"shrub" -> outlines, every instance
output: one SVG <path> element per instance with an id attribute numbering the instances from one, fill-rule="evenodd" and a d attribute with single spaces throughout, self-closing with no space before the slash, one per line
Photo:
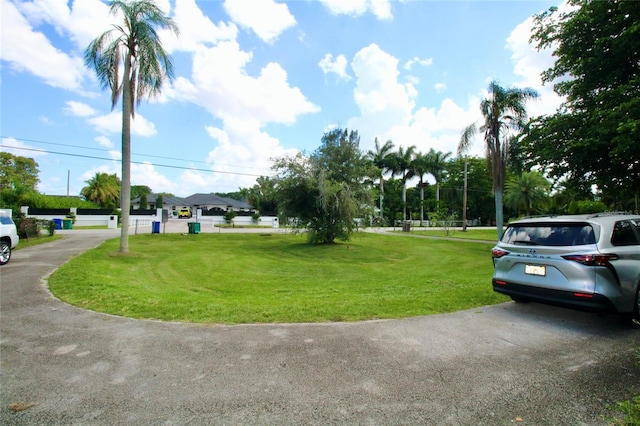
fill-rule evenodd
<path id="1" fill-rule="evenodd" d="M 223 216 L 226 223 L 232 223 L 233 219 L 237 216 L 236 212 L 231 209 L 230 209 Z"/>

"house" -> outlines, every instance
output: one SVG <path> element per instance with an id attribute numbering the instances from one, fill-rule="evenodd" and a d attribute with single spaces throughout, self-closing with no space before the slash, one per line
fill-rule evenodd
<path id="1" fill-rule="evenodd" d="M 226 212 L 232 209 L 236 212 L 255 212 L 255 208 L 245 201 L 240 201 L 233 199 L 219 196 L 212 193 L 206 194 L 202 193 L 198 193 L 184 198 L 184 200 L 188 205 L 194 209 L 201 209 L 205 211 L 210 211 L 210 210 Z"/>
<path id="2" fill-rule="evenodd" d="M 162 207 L 172 212 L 176 212 L 183 208 L 189 208 L 189 205 L 185 203 L 185 199 L 178 197 L 174 197 L 170 196 L 162 195 Z M 157 208 L 156 203 L 159 194 L 151 194 L 147 195 L 147 208 L 151 210 L 155 210 Z M 135 210 L 140 210 L 140 198 L 136 198 L 131 201 L 131 208 Z"/>
<path id="3" fill-rule="evenodd" d="M 223 214 L 231 209 L 236 212 L 244 212 L 255 213 L 255 208 L 246 202 L 224 197 L 211 193 L 207 194 L 203 193 L 197 193 L 184 198 L 178 197 L 162 196 L 163 200 L 163 208 L 169 210 L 169 212 L 175 216 L 180 209 L 190 209 L 195 214 L 196 209 L 201 209 L 204 211 L 218 212 Z M 156 208 L 156 200 L 159 194 L 148 194 L 147 199 L 148 209 L 152 210 Z M 135 210 L 140 209 L 140 198 L 136 198 L 131 201 L 131 208 Z"/>

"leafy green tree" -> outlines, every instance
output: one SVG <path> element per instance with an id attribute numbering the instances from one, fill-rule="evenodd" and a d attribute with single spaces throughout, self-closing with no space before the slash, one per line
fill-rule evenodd
<path id="1" fill-rule="evenodd" d="M 147 194 L 145 194 L 143 193 L 140 197 L 139 205 L 139 209 L 141 210 L 145 210 L 148 209 L 148 203 Z"/>
<path id="2" fill-rule="evenodd" d="M 103 208 L 117 208 L 119 201 L 121 184 L 119 178 L 114 174 L 110 174 L 97 172 L 94 177 L 86 181 L 87 185 L 81 189 L 81 194 L 84 199 L 92 202 Z"/>
<path id="3" fill-rule="evenodd" d="M 369 165 L 359 148 L 360 137 L 356 131 L 336 129 L 323 134 L 322 145 L 310 156 L 299 154 L 294 157 L 285 157 L 276 159 L 273 167 L 277 174 L 279 199 L 286 215 L 299 220 L 299 226 L 306 228 L 309 243 L 331 244 L 337 240 L 348 241 L 357 226 L 356 220 L 365 217 L 371 199 L 369 189 L 362 183 L 371 172 Z"/>
<path id="4" fill-rule="evenodd" d="M 277 214 L 278 210 L 278 206 L 276 186 L 277 182 L 275 179 L 265 176 L 261 176 L 256 179 L 256 184 L 250 189 L 246 200 L 263 214 Z"/>
<path id="5" fill-rule="evenodd" d="M 134 105 L 140 104 L 143 98 L 158 95 L 166 78 L 173 79 L 173 65 L 161 42 L 156 28 L 168 29 L 178 34 L 178 26 L 151 0 L 142 0 L 126 1 L 116 0 L 111 3 L 110 13 L 115 14 L 121 12 L 124 18 L 123 25 L 116 25 L 92 41 L 86 49 L 84 57 L 86 65 L 94 69 L 103 88 L 110 88 L 112 110 L 122 97 L 122 184 L 121 199 L 122 221 L 125 225 L 121 227 L 120 252 L 125 253 L 129 251 L 128 239 L 129 229 L 128 225 L 131 195 L 131 120 L 135 114 Z"/>
<path id="6" fill-rule="evenodd" d="M 148 196 L 152 193 L 152 189 L 148 186 L 142 185 L 132 185 L 131 188 L 131 199 L 142 198 L 140 197 L 145 196 L 148 200 Z"/>
<path id="7" fill-rule="evenodd" d="M 492 81 L 488 87 L 489 97 L 482 100 L 480 106 L 484 122 L 479 128 L 476 123 L 472 123 L 463 130 L 457 152 L 467 152 L 470 145 L 478 132 L 483 132 L 489 172 L 493 182 L 493 188 L 495 199 L 495 210 L 498 239 L 503 235 L 503 190 L 506 177 L 506 169 L 508 161 L 509 145 L 513 134 L 509 134 L 510 131 L 515 132 L 521 131 L 527 122 L 526 101 L 538 97 L 537 91 L 529 88 L 512 88 L 506 89 L 500 86 L 496 81 Z"/>
<path id="8" fill-rule="evenodd" d="M 554 83 L 554 90 L 567 99 L 555 114 L 538 118 L 531 125 L 531 131 L 525 139 L 523 149 L 532 163 L 542 165 L 546 174 L 556 180 L 567 179 L 575 181 L 582 191 L 590 192 L 595 184 L 602 193 L 602 198 L 619 208 L 632 208 L 640 187 L 640 145 L 637 138 L 640 130 L 640 1 L 585 1 L 569 0 L 570 8 L 568 12 L 561 12 L 555 7 L 536 16 L 532 40 L 540 48 L 554 48 L 555 64 L 542 74 L 543 82 Z"/>
<path id="9" fill-rule="evenodd" d="M 38 175 L 39 171 L 37 162 L 32 158 L 17 156 L 7 152 L 2 151 L 0 154 L 0 190 L 10 189 L 15 189 L 19 187 L 24 187 L 25 189 L 36 190 L 36 186 L 39 181 Z"/>
<path id="10" fill-rule="evenodd" d="M 155 201 L 155 205 L 156 209 L 162 209 L 163 207 L 163 196 L 162 194 L 158 194 Z"/>
<path id="11" fill-rule="evenodd" d="M 469 157 L 467 160 L 467 178 L 468 182 L 467 195 L 467 220 L 480 219 L 483 224 L 488 222 L 494 217 L 493 206 L 492 184 L 488 172 L 486 159 L 475 157 Z M 464 164 L 465 160 L 462 156 L 452 160 L 447 163 L 447 173 L 441 185 L 441 204 L 449 206 L 449 210 L 460 211 L 463 209 L 464 185 Z"/>
<path id="12" fill-rule="evenodd" d="M 385 174 L 391 171 L 391 158 L 393 151 L 394 145 L 392 141 L 388 139 L 381 147 L 377 137 L 374 141 L 375 147 L 375 151 L 368 151 L 367 158 L 373 165 L 377 169 L 379 176 L 380 197 L 379 202 L 380 216 L 383 217 L 384 184 L 384 178 Z"/>
<path id="13" fill-rule="evenodd" d="M 520 213 L 524 211 L 526 216 L 530 216 L 533 213 L 538 213 L 549 204 L 551 184 L 543 175 L 538 172 L 533 171 L 531 172 L 525 172 L 519 175 L 512 176 L 505 182 L 505 188 L 504 201 L 506 205 Z"/>

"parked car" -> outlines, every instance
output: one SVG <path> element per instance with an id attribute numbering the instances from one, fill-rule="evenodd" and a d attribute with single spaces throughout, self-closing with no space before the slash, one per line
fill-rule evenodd
<path id="1" fill-rule="evenodd" d="M 16 226 L 12 219 L 8 216 L 0 216 L 0 266 L 8 263 L 11 257 L 12 250 L 18 245 L 19 239 Z"/>
<path id="2" fill-rule="evenodd" d="M 189 209 L 180 209 L 178 213 L 178 218 L 191 218 L 192 216 L 191 210 Z"/>
<path id="3" fill-rule="evenodd" d="M 492 281 L 494 291 L 508 295 L 516 302 L 536 302 L 592 311 L 615 312 L 631 319 L 635 324 L 640 325 L 640 215 L 612 214 L 528 218 L 512 222 L 507 226 L 501 239 L 492 250 L 494 269 Z"/>

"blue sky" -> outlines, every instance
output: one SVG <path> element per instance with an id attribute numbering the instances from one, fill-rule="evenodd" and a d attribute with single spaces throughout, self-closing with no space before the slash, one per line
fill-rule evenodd
<path id="1" fill-rule="evenodd" d="M 132 134 L 132 184 L 150 186 L 153 191 L 185 196 L 198 192 L 228 192 L 254 185 L 257 176 L 271 174 L 271 158 L 317 149 L 324 131 L 336 127 L 359 131 L 363 151 L 372 150 L 375 136 L 384 141 L 391 139 L 397 147 L 415 145 L 419 151 L 455 152 L 462 128 L 480 118 L 479 104 L 492 78 L 504 86 L 533 87 L 542 97 L 528 106 L 531 116 L 554 112 L 561 102 L 549 85 L 541 86 L 540 73 L 554 63 L 550 50 L 539 52 L 528 43 L 533 15 L 561 3 L 557 1 L 475 1 L 304 0 L 292 1 L 256 0 L 158 0 L 158 4 L 176 21 L 181 31 L 179 38 L 162 32 L 163 44 L 174 60 L 176 78 L 158 98 L 143 102 L 138 108 Z M 100 89 L 93 72 L 83 65 L 82 55 L 89 42 L 119 20 L 109 14 L 107 4 L 99 0 L 0 0 L 1 30 L 1 150 L 36 159 L 40 167 L 40 192 L 53 195 L 76 194 L 96 172 L 120 173 L 120 103 L 112 112 L 109 93 Z M 483 155 L 482 141 L 478 138 L 470 154 Z"/>

